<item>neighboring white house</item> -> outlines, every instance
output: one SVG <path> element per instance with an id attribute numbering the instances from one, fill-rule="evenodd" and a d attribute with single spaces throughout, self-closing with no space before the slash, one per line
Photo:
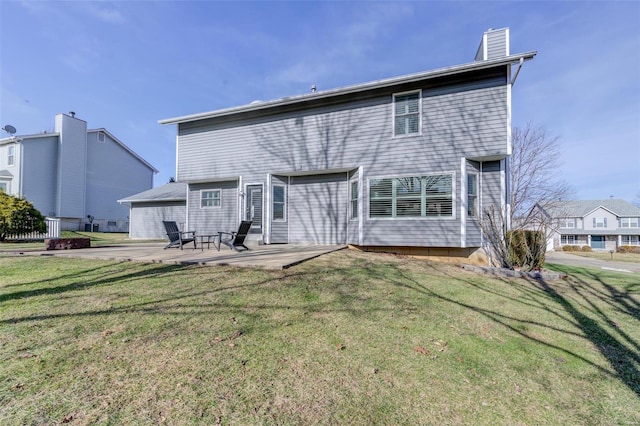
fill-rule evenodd
<path id="1" fill-rule="evenodd" d="M 0 140 L 0 188 L 6 192 L 29 200 L 45 216 L 61 219 L 62 230 L 84 230 L 88 228 L 95 230 L 117 232 L 127 232 L 129 227 L 129 209 L 119 204 L 117 200 L 153 187 L 153 175 L 158 172 L 155 168 L 104 128 L 88 130 L 86 122 L 75 117 L 74 113 L 55 115 L 55 132 L 32 135 L 17 135 Z"/>
<path id="2" fill-rule="evenodd" d="M 558 249 L 564 246 L 588 246 L 595 250 L 614 250 L 621 246 L 640 246 L 640 209 L 625 200 L 617 199 L 610 199 L 606 200 L 586 200 L 559 202 L 554 202 L 553 207 L 544 209 L 535 206 L 553 221 L 555 231 L 551 237 L 553 241 L 553 248 Z"/>

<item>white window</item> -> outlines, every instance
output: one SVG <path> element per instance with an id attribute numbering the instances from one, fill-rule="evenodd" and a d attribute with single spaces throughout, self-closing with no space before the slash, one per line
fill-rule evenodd
<path id="1" fill-rule="evenodd" d="M 636 235 L 622 235 L 622 245 L 640 245 L 640 236 Z"/>
<path id="2" fill-rule="evenodd" d="M 105 142 L 105 134 L 102 132 L 98 132 L 97 137 L 98 142 L 103 143 Z"/>
<path id="3" fill-rule="evenodd" d="M 15 145 L 9 145 L 7 148 L 7 165 L 10 166 L 14 165 L 15 157 Z"/>
<path id="4" fill-rule="evenodd" d="M 220 188 L 215 190 L 201 190 L 201 208 L 205 208 L 220 207 L 221 205 L 221 192 Z"/>
<path id="5" fill-rule="evenodd" d="M 559 224 L 561 228 L 574 228 L 576 227 L 575 222 L 575 218 L 563 218 L 565 219 L 561 219 Z"/>
<path id="6" fill-rule="evenodd" d="M 358 181 L 351 181 L 350 186 L 350 215 L 351 219 L 358 219 Z"/>
<path id="7" fill-rule="evenodd" d="M 577 240 L 575 235 L 562 235 L 561 238 L 561 244 L 564 245 L 575 245 Z"/>
<path id="8" fill-rule="evenodd" d="M 593 221 L 593 227 L 596 228 L 607 228 L 607 219 L 606 217 L 602 218 L 595 218 L 594 216 Z"/>
<path id="9" fill-rule="evenodd" d="M 620 220 L 620 224 L 621 228 L 638 228 L 639 226 L 639 218 L 635 217 L 630 217 L 632 218 L 621 218 Z"/>
<path id="10" fill-rule="evenodd" d="M 9 192 L 8 187 L 8 182 L 4 181 L 0 181 L 0 191 L 7 193 Z"/>
<path id="11" fill-rule="evenodd" d="M 448 174 L 446 175 L 435 175 L 408 177 L 373 179 L 369 179 L 370 199 L 370 209 L 369 217 L 374 218 L 435 217 L 453 217 L 453 190 L 452 186 L 453 176 Z"/>
<path id="12" fill-rule="evenodd" d="M 279 185 L 273 185 L 273 220 L 279 220 L 283 221 L 286 220 L 286 190 L 285 186 Z"/>
<path id="13" fill-rule="evenodd" d="M 421 103 L 421 98 L 420 91 L 395 95 L 393 95 L 394 127 L 394 136 L 400 136 L 418 134 L 420 133 Z"/>
<path id="14" fill-rule="evenodd" d="M 477 217 L 478 205 L 477 200 L 478 196 L 477 174 L 469 174 L 467 177 L 467 212 L 468 216 L 473 217 Z"/>

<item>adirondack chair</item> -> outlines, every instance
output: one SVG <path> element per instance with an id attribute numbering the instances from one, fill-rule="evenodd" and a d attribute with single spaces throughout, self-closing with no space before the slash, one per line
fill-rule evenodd
<path id="1" fill-rule="evenodd" d="M 169 243 L 163 248 L 166 249 L 172 247 L 178 247 L 182 250 L 184 245 L 193 242 L 195 250 L 196 246 L 196 240 L 195 231 L 189 231 L 181 232 L 178 227 L 175 221 L 163 221 L 164 226 L 166 230 L 167 235 L 169 239 Z M 190 233 L 191 237 L 188 237 Z"/>
<path id="2" fill-rule="evenodd" d="M 220 236 L 220 243 L 227 245 L 231 249 L 238 252 L 238 247 L 242 247 L 247 250 L 250 250 L 244 243 L 246 237 L 248 233 L 252 223 L 252 221 L 242 221 L 240 224 L 237 232 L 219 232 Z"/>

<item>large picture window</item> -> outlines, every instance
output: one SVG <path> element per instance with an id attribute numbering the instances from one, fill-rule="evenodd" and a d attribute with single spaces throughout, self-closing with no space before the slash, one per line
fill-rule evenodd
<path id="1" fill-rule="evenodd" d="M 221 190 L 218 189 L 214 190 L 201 190 L 201 208 L 205 208 L 220 207 L 221 205 Z"/>
<path id="2" fill-rule="evenodd" d="M 404 94 L 394 95 L 393 99 L 394 113 L 394 136 L 400 136 L 420 133 L 420 91 Z"/>
<path id="3" fill-rule="evenodd" d="M 280 185 L 273 185 L 273 220 L 286 220 L 285 213 L 286 211 L 285 206 L 286 198 L 285 187 Z"/>
<path id="4" fill-rule="evenodd" d="M 621 218 L 620 221 L 620 226 L 623 228 L 638 228 L 639 221 L 637 217 L 630 217 L 626 218 Z"/>
<path id="5" fill-rule="evenodd" d="M 433 175 L 409 177 L 370 179 L 369 183 L 370 193 L 370 218 L 446 217 L 453 217 L 453 190 L 452 186 L 453 176 L 445 173 L 445 175 Z"/>

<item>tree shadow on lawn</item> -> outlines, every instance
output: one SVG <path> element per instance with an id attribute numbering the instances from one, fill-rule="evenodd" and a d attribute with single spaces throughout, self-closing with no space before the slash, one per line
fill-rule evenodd
<path id="1" fill-rule="evenodd" d="M 398 274 L 403 280 L 393 280 L 395 284 L 474 311 L 531 341 L 563 352 L 577 358 L 602 372 L 619 380 L 640 397 L 640 344 L 626 333 L 603 311 L 596 306 L 594 299 L 604 303 L 615 310 L 639 320 L 638 303 L 626 292 L 621 292 L 593 273 L 592 278 L 601 284 L 609 293 L 597 289 L 593 284 L 572 275 L 568 280 L 569 288 L 589 306 L 582 309 L 596 314 L 602 322 L 613 326 L 616 335 L 609 332 L 597 321 L 586 315 L 575 306 L 578 302 L 566 297 L 557 290 L 555 284 L 544 280 L 524 279 L 502 279 L 502 281 L 516 288 L 524 297 L 520 299 L 499 291 L 479 280 L 470 279 L 464 280 L 458 276 L 447 274 L 448 278 L 464 283 L 498 298 L 505 298 L 513 302 L 548 311 L 560 319 L 576 327 L 577 331 L 555 327 L 550 324 L 527 320 L 503 314 L 491 309 L 462 302 L 438 293 L 422 284 L 404 271 L 398 269 Z M 606 360 L 615 373 L 574 352 L 560 346 L 543 341 L 528 334 L 513 323 L 520 325 L 534 325 L 586 339 L 592 343 Z"/>

